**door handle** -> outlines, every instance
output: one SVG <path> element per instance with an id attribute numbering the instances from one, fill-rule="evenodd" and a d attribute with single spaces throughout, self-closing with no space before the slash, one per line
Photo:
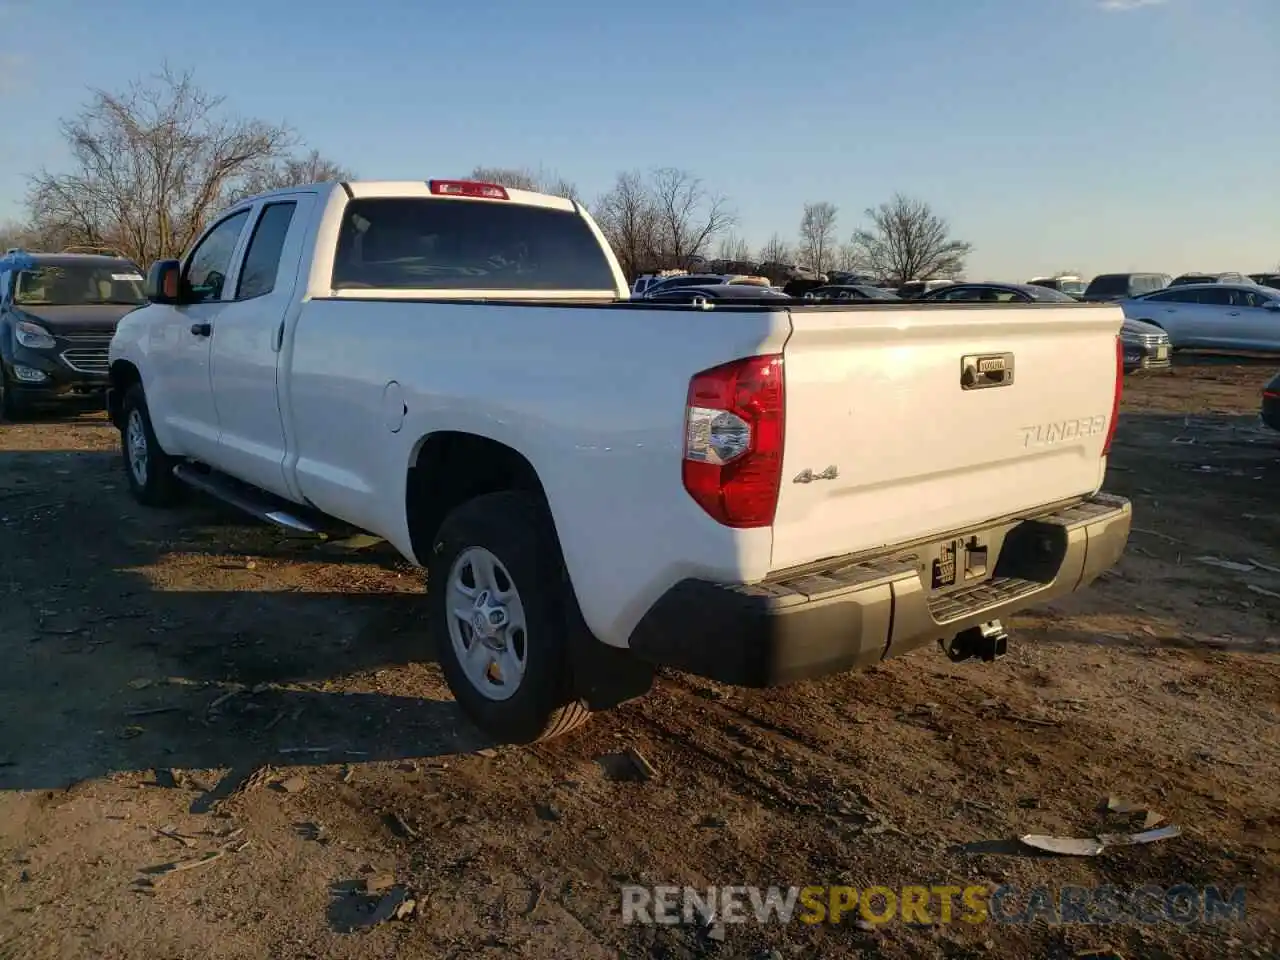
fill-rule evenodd
<path id="1" fill-rule="evenodd" d="M 206 322 L 202 323 L 193 323 L 190 328 L 190 332 L 194 335 L 202 337 L 207 337 L 211 335 L 212 328 L 211 323 Z"/>
<path id="2" fill-rule="evenodd" d="M 1238 316 L 1240 315 L 1240 311 L 1231 311 L 1228 315 L 1233 317 Z"/>
<path id="3" fill-rule="evenodd" d="M 282 318 L 275 332 L 273 343 L 273 351 L 278 352 L 281 350 L 285 326 L 285 322 Z"/>

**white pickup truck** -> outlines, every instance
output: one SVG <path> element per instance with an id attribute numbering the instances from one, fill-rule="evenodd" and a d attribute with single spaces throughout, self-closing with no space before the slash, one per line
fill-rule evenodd
<path id="1" fill-rule="evenodd" d="M 185 258 L 151 266 L 146 305 L 122 319 L 109 350 L 109 411 L 122 436 L 124 470 L 136 499 L 161 506 L 192 485 L 283 526 L 316 531 L 330 517 L 378 535 L 428 572 L 422 654 L 436 653 L 459 704 L 490 736 L 513 743 L 554 736 L 649 688 L 657 664 L 744 686 L 768 686 L 845 670 L 938 641 L 952 659 L 998 657 L 1006 643 L 1001 616 L 1087 585 L 1122 555 L 1132 522 L 1129 502 L 1100 493 L 1121 392 L 1120 309 L 1110 305 L 871 303 L 838 306 L 782 300 L 678 304 L 631 302 L 617 261 L 588 212 L 570 200 L 466 181 L 335 183 L 285 190 L 243 201 L 216 219 Z"/>

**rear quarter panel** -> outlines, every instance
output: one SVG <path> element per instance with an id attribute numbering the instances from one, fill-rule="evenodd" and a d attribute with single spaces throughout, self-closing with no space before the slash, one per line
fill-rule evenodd
<path id="1" fill-rule="evenodd" d="M 320 509 L 382 535 L 414 559 L 405 516 L 406 474 L 424 440 L 436 431 L 462 431 L 497 440 L 523 454 L 535 468 L 545 489 L 566 561 L 586 621 L 600 640 L 623 647 L 635 623 L 662 592 L 685 576 L 734 581 L 761 579 L 769 570 L 771 530 L 734 531 L 716 524 L 686 495 L 681 482 L 684 406 L 692 374 L 739 357 L 781 351 L 790 328 L 786 312 L 705 311 L 647 306 L 540 306 L 444 302 L 319 299 L 306 302 L 292 330 L 285 407 L 297 482 L 303 495 Z M 403 425 L 392 431 L 400 404 L 384 402 L 384 391 L 391 380 L 397 382 L 405 409 Z"/>

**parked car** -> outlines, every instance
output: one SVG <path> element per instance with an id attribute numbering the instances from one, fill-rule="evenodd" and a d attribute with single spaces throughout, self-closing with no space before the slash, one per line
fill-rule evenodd
<path id="1" fill-rule="evenodd" d="M 1260 415 L 1263 422 L 1272 429 L 1280 432 L 1280 371 L 1263 388 L 1262 393 Z"/>
<path id="2" fill-rule="evenodd" d="M 832 270 L 827 272 L 828 283 L 834 285 L 862 285 L 879 286 L 878 278 L 869 275 L 843 271 Z"/>
<path id="3" fill-rule="evenodd" d="M 1054 277 L 1037 277 L 1026 282 L 1030 285 L 1041 286 L 1064 293 L 1078 299 L 1084 294 L 1087 285 L 1080 277 L 1073 275 L 1062 275 Z"/>
<path id="4" fill-rule="evenodd" d="M 741 284 L 766 287 L 770 285 L 768 278 L 763 276 L 734 274 L 684 274 L 659 279 L 649 285 L 642 295 L 647 298 L 661 292 L 682 287 L 733 284 Z"/>
<path id="5" fill-rule="evenodd" d="M 1248 277 L 1237 272 L 1207 273 L 1193 273 L 1181 274 L 1170 281 L 1169 286 L 1176 286 L 1215 283 L 1243 284 L 1252 282 Z"/>
<path id="6" fill-rule="evenodd" d="M 787 298 L 783 292 L 772 287 L 763 287 L 752 284 L 710 284 L 703 286 L 684 286 L 670 289 L 660 290 L 644 299 L 662 303 L 692 303 L 699 299 L 710 300 L 750 301 L 765 298 Z"/>
<path id="7" fill-rule="evenodd" d="M 185 258 L 154 263 L 146 287 L 150 304 L 122 319 L 111 346 L 108 409 L 121 434 L 123 478 L 143 505 L 171 505 L 185 483 L 292 530 L 319 530 L 330 516 L 379 536 L 429 573 L 419 650 L 434 650 L 460 707 L 493 738 L 516 743 L 559 735 L 648 688 L 655 663 L 744 686 L 768 686 L 845 670 L 938 641 L 952 659 L 999 657 L 1008 642 L 999 618 L 1081 588 L 1116 563 L 1129 537 L 1131 505 L 1101 490 L 1121 395 L 1117 309 L 1048 304 L 1013 325 L 971 309 L 858 302 L 841 308 L 773 297 L 724 309 L 627 299 L 624 273 L 587 211 L 563 198 L 466 181 L 320 183 L 244 199 L 214 219 Z"/>
<path id="8" fill-rule="evenodd" d="M 1121 330 L 1121 341 L 1124 352 L 1125 373 L 1130 373 L 1140 370 L 1171 370 L 1173 349 L 1169 335 L 1159 327 L 1126 317 Z"/>
<path id="9" fill-rule="evenodd" d="M 1075 303 L 1078 299 L 1061 291 L 1032 284 L 1006 284 L 985 282 L 960 284 L 934 292 L 921 298 L 926 301 L 962 302 L 1047 303 Z M 1172 346 L 1169 336 L 1157 327 L 1126 318 L 1122 326 L 1121 333 L 1125 371 L 1169 369 L 1172 364 Z"/>
<path id="10" fill-rule="evenodd" d="M 719 274 L 686 273 L 657 278 L 651 282 L 643 292 L 643 297 L 648 297 L 662 290 L 672 289 L 684 286 L 693 286 L 723 283 L 727 281 L 727 276 Z"/>
<path id="11" fill-rule="evenodd" d="M 1089 283 L 1080 299 L 1089 302 L 1110 302 L 1138 296 L 1167 287 L 1172 279 L 1168 274 L 1156 273 L 1114 273 L 1095 276 Z"/>
<path id="12" fill-rule="evenodd" d="M 127 259 L 97 255 L 34 253 L 13 249 L 0 259 L 0 420 L 20 420 L 35 407 L 72 400 L 101 399 L 107 386 L 107 352 L 116 324 L 123 315 L 146 302 L 140 269 Z"/>
<path id="13" fill-rule="evenodd" d="M 856 284 L 830 284 L 818 287 L 805 293 L 804 298 L 832 300 L 865 300 L 896 301 L 901 299 L 893 292 L 871 284 L 864 283 Z"/>
<path id="14" fill-rule="evenodd" d="M 1250 283 L 1242 284 L 1181 285 L 1121 302 L 1125 317 L 1153 324 L 1168 332 L 1174 350 L 1189 348 L 1258 351 L 1280 351 L 1280 290 Z"/>
<path id="15" fill-rule="evenodd" d="M 936 290 L 958 282 L 951 279 L 929 279 L 927 280 L 910 280 L 898 286 L 895 292 L 900 299 L 916 299 Z"/>
<path id="16" fill-rule="evenodd" d="M 1011 302 L 1032 303 L 1036 302 L 1075 303 L 1075 298 L 1051 288 L 1028 284 L 985 282 L 958 282 L 922 295 L 919 299 L 925 301 L 962 302 L 986 302 L 990 303 Z"/>
<path id="17" fill-rule="evenodd" d="M 1276 288 L 1280 288 L 1280 273 L 1258 273 L 1249 275 L 1250 279 L 1254 282 L 1260 285 Z"/>

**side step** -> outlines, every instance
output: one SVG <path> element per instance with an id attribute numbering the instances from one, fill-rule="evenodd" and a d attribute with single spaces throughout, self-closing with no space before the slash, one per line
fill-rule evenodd
<path id="1" fill-rule="evenodd" d="M 182 482 L 262 520 L 292 531 L 307 534 L 318 535 L 326 532 L 324 524 L 318 520 L 304 519 L 298 515 L 300 509 L 294 505 L 218 472 L 200 468 L 190 463 L 176 465 L 172 473 Z"/>

